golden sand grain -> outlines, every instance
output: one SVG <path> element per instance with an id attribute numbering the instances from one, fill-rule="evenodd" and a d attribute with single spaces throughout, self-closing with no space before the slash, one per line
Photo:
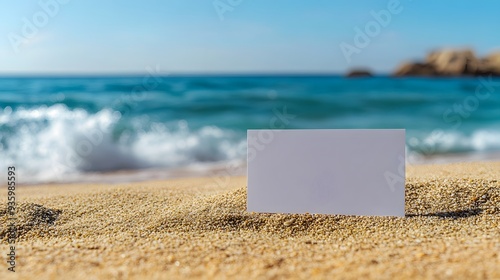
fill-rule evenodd
<path id="1" fill-rule="evenodd" d="M 366 217 L 306 214 L 298 215 L 246 213 L 246 177 L 231 177 L 224 186 L 217 186 L 214 179 L 184 179 L 123 185 L 71 185 L 20 187 L 18 197 L 19 201 L 17 229 L 20 238 L 17 244 L 18 263 L 16 275 L 18 279 L 112 279 L 251 278 L 367 278 L 437 278 L 464 279 L 479 278 L 500 279 L 500 162 L 407 167 L 406 218 Z M 2 252 L 6 252 L 7 217 L 5 208 L 0 208 Z M 0 273 L 0 279 L 9 279 L 14 276 L 4 266 Z"/>

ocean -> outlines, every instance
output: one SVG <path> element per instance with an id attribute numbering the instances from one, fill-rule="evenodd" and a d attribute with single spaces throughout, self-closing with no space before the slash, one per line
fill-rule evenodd
<path id="1" fill-rule="evenodd" d="M 0 77 L 0 170 L 6 170 L 7 166 L 15 165 L 21 181 L 28 183 L 59 182 L 85 179 L 104 174 L 156 170 L 153 177 L 176 170 L 191 171 L 210 170 L 215 166 L 220 170 L 229 163 L 243 166 L 246 158 L 246 129 L 406 128 L 407 159 L 412 163 L 438 161 L 498 159 L 500 152 L 500 78 L 395 78 L 383 76 L 368 78 L 346 78 L 339 76 L 287 75 L 249 76 L 158 76 L 146 75 L 113 77 Z M 150 173 L 138 173 L 147 179 Z"/>

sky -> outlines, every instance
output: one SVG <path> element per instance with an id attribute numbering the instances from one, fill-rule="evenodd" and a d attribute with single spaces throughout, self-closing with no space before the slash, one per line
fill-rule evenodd
<path id="1" fill-rule="evenodd" d="M 92 0 L 0 0 L 0 74 L 101 74 L 144 73 L 153 69 L 163 73 L 342 73 L 350 69 L 363 67 L 378 73 L 390 73 L 403 61 L 423 59 L 428 51 L 446 47 L 474 49 L 479 56 L 500 49 L 500 1 L 430 0 L 258 0 L 139 0 L 102 1 Z"/>

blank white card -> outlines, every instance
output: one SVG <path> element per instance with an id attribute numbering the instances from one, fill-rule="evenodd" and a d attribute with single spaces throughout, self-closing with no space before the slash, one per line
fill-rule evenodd
<path id="1" fill-rule="evenodd" d="M 280 213 L 305 213 L 359 215 L 405 216 L 405 129 L 312 129 L 310 130 L 247 130 L 248 175 L 247 210 L 253 212 Z"/>

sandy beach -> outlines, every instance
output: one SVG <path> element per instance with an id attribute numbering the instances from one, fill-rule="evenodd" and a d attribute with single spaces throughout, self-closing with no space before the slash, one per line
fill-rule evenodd
<path id="1" fill-rule="evenodd" d="M 500 162 L 412 166 L 407 167 L 406 198 L 406 218 L 314 215 L 259 214 L 246 212 L 246 177 L 208 178 L 193 178 L 123 184 L 87 184 L 20 186 L 17 191 L 18 210 L 16 254 L 17 258 L 16 273 L 7 271 L 7 227 L 6 194 L 1 197 L 0 220 L 2 225 L 0 231 L 2 259 L 1 279 L 139 279 L 226 278 L 245 279 L 249 278 L 272 279 L 284 278 L 401 279 L 500 279 Z"/>

